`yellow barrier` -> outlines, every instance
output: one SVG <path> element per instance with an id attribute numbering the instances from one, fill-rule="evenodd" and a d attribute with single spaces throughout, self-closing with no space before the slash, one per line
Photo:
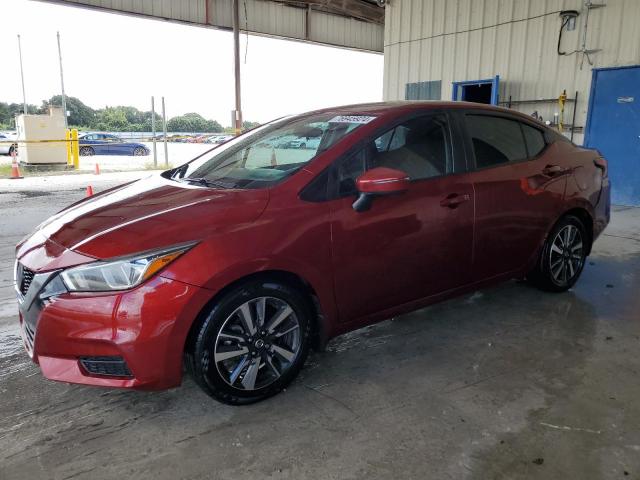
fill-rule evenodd
<path id="1" fill-rule="evenodd" d="M 79 169 L 79 150 L 78 133 L 78 129 L 71 129 L 71 133 L 72 153 L 74 169 Z"/>
<path id="2" fill-rule="evenodd" d="M 72 152 L 71 131 L 70 129 L 66 129 L 65 133 L 66 141 L 67 158 L 67 162 L 68 166 L 73 164 Z"/>

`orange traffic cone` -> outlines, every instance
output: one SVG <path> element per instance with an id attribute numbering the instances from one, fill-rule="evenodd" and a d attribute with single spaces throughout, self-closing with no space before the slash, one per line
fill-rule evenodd
<path id="1" fill-rule="evenodd" d="M 12 166 L 11 175 L 10 179 L 23 179 L 24 177 L 20 175 L 20 172 L 18 164 L 16 160 L 16 157 L 15 148 L 12 152 Z"/>
<path id="2" fill-rule="evenodd" d="M 88 185 L 86 191 L 86 197 L 94 196 L 93 195 L 93 190 L 91 185 Z"/>
<path id="3" fill-rule="evenodd" d="M 98 163 L 96 161 L 94 173 L 95 175 L 99 175 L 100 173 L 100 168 Z"/>

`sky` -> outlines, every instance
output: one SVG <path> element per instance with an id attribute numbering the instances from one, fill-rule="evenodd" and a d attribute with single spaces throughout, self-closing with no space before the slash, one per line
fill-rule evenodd
<path id="1" fill-rule="evenodd" d="M 22 103 L 17 34 L 21 35 L 26 97 L 28 103 L 37 105 L 61 91 L 56 38 L 56 30 L 61 36 L 65 91 L 67 95 L 77 97 L 93 108 L 129 104 L 143 110 L 150 110 L 150 96 L 156 96 L 156 109 L 159 110 L 159 97 L 165 96 L 167 117 L 197 112 L 226 126 L 231 124 L 231 112 L 234 107 L 233 48 L 231 33 L 216 30 L 28 0 L 1 0 L 2 26 L 0 33 L 3 66 L 0 71 L 0 101 Z M 382 100 L 383 55 L 255 36 L 243 35 L 241 39 L 242 102 L 244 120 L 264 122 L 281 116 L 336 105 Z"/>

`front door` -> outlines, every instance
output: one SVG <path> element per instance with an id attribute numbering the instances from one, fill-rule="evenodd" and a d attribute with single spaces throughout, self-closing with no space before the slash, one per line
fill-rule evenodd
<path id="1" fill-rule="evenodd" d="M 332 229 L 332 248 L 336 298 L 342 321 L 354 320 L 382 310 L 426 297 L 467 283 L 470 279 L 473 233 L 473 192 L 471 184 L 464 180 L 465 175 L 454 175 L 454 156 L 448 123 L 445 115 L 430 115 L 414 118 L 394 127 L 335 165 L 336 199 L 331 201 Z M 357 212 L 351 207 L 356 197 L 355 179 L 367 169 L 377 167 L 394 168 L 406 172 L 411 180 L 409 190 L 401 194 L 376 198 L 369 211 Z"/>
<path id="2" fill-rule="evenodd" d="M 585 142 L 586 147 L 598 149 L 608 161 L 610 178 L 612 187 L 612 203 L 626 205 L 640 206 L 640 66 L 619 68 L 594 70 L 593 74 L 588 125 Z"/>

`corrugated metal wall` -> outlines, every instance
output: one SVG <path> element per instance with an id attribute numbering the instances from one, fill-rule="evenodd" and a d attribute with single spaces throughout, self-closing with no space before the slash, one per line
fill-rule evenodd
<path id="1" fill-rule="evenodd" d="M 501 76 L 500 100 L 527 100 L 558 97 L 564 88 L 570 97 L 579 92 L 576 120 L 576 126 L 585 126 L 592 68 L 640 64 L 640 0 L 597 0 L 607 6 L 590 10 L 587 28 L 586 49 L 599 51 L 589 55 L 593 66 L 581 52 L 563 56 L 557 55 L 557 44 L 561 21 L 558 11 L 571 9 L 580 11 L 575 30 L 563 32 L 562 50 L 569 52 L 581 49 L 586 9 L 582 0 L 393 0 L 386 8 L 385 35 L 384 99 L 389 100 L 404 99 L 406 83 L 433 80 L 442 80 L 442 99 L 451 99 L 452 82 L 490 78 L 497 74 Z M 536 111 L 546 119 L 551 119 L 558 106 L 554 102 L 513 106 L 526 113 Z M 568 103 L 565 110 L 565 124 L 572 113 L 573 105 Z M 578 133 L 574 140 L 580 144 L 583 135 Z"/>
<path id="2" fill-rule="evenodd" d="M 241 29 L 258 34 L 369 51 L 382 52 L 384 31 L 383 26 L 312 9 L 300 8 L 266 0 L 243 0 L 240 6 L 240 17 Z M 43 0 L 55 3 L 65 3 L 170 20 L 210 26 L 226 29 L 232 29 L 231 0 L 63 0 L 56 2 L 52 0 Z M 245 3 L 247 13 L 245 18 Z"/>

